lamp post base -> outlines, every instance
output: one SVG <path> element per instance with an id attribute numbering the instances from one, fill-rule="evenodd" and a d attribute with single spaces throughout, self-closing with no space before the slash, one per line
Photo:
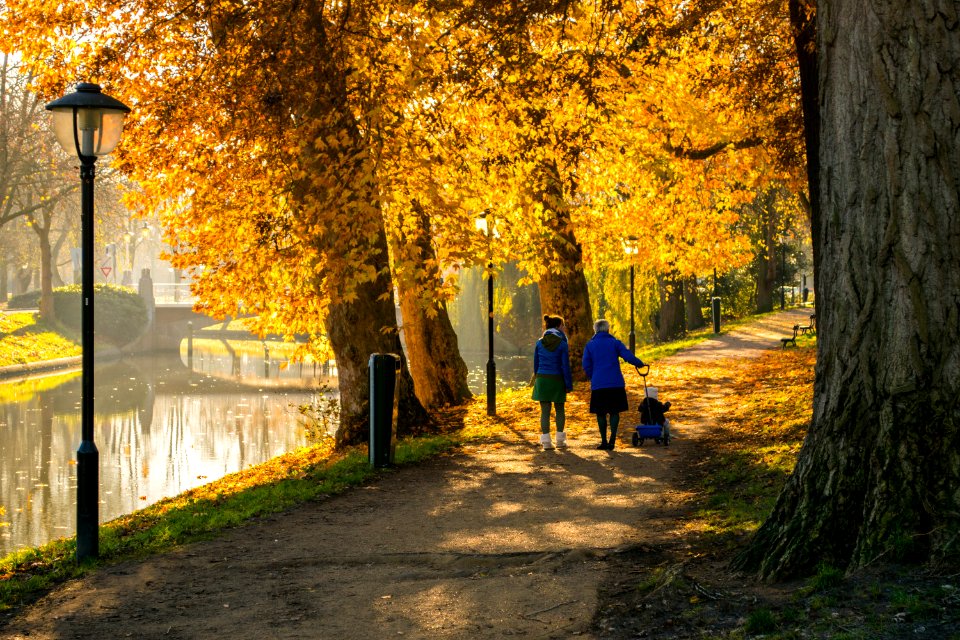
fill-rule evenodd
<path id="1" fill-rule="evenodd" d="M 99 453 L 93 441 L 83 440 L 77 452 L 77 541 L 76 552 L 77 560 L 82 561 L 88 558 L 98 558 L 99 551 Z"/>
<path id="2" fill-rule="evenodd" d="M 487 406 L 487 414 L 490 416 L 496 416 L 496 367 L 493 360 L 489 360 L 486 367 L 486 384 Z"/>

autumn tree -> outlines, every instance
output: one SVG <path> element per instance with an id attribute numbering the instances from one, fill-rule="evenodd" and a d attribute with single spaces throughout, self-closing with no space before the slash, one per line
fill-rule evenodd
<path id="1" fill-rule="evenodd" d="M 338 361 L 343 425 L 337 437 L 341 443 L 361 440 L 366 419 L 366 364 L 370 352 L 400 352 L 377 172 L 376 137 L 384 133 L 382 127 L 370 126 L 380 106 L 375 99 L 378 41 L 389 41 L 391 23 L 373 6 L 328 7 L 310 2 L 294 6 L 283 3 L 192 5 L 146 1 L 138 3 L 99 2 L 92 6 L 68 5 L 54 12 L 51 6 L 30 3 L 4 16 L 18 22 L 19 50 L 39 64 L 43 87 L 60 89 L 60 69 L 85 69 L 90 76 L 114 78 L 116 92 L 137 108 L 117 160 L 141 188 L 140 208 L 162 212 L 175 266 L 196 271 L 196 289 L 203 309 L 214 314 L 256 314 L 256 329 L 311 333 L 328 341 Z M 406 366 L 399 385 L 402 426 L 427 423 Z M 69 42 L 77 27 L 97 36 Z"/>
<path id="2" fill-rule="evenodd" d="M 956 178 L 960 173 L 960 148 L 955 137 L 960 125 L 957 89 L 960 85 L 960 30 L 955 3 L 945 0 L 915 6 L 896 3 L 840 3 L 822 0 L 816 18 L 817 83 L 805 84 L 806 107 L 816 104 L 818 112 L 806 118 L 819 126 L 810 161 L 819 169 L 811 172 L 817 288 L 818 355 L 812 424 L 794 470 L 773 511 L 737 564 L 773 579 L 805 574 L 820 562 L 854 570 L 882 559 L 908 559 L 935 562 L 957 559 L 960 524 L 960 302 L 960 198 Z M 800 13 L 808 30 L 797 33 L 809 37 L 810 16 Z"/>
<path id="3" fill-rule="evenodd" d="M 55 317 L 52 294 L 55 256 L 51 239 L 54 217 L 69 195 L 77 191 L 77 182 L 65 180 L 63 176 L 64 166 L 50 148 L 51 138 L 37 135 L 37 131 L 49 131 L 46 112 L 40 98 L 28 88 L 30 79 L 13 56 L 4 52 L 0 61 L 0 228 L 17 220 L 25 222 L 34 233 L 39 244 L 40 264 L 38 285 L 40 290 L 39 311 L 41 317 L 49 320 Z"/>
<path id="4" fill-rule="evenodd" d="M 458 340 L 446 308 L 446 297 L 440 295 L 444 288 L 441 263 L 434 247 L 430 216 L 423 205 L 414 199 L 408 209 L 398 218 L 399 226 L 394 235 L 395 276 L 400 294 L 400 304 L 406 341 L 406 352 L 412 363 L 411 371 L 417 396 L 426 408 L 434 409 L 448 405 L 458 405 L 472 396 L 467 385 L 467 369 L 459 350 Z"/>

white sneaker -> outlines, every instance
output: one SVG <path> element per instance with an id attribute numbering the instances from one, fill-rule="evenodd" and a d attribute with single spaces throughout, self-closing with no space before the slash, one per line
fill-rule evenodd
<path id="1" fill-rule="evenodd" d="M 541 434 L 540 439 L 540 443 L 545 450 L 554 449 L 554 446 L 551 440 L 550 434 Z"/>
<path id="2" fill-rule="evenodd" d="M 565 432 L 559 431 L 556 435 L 556 448 L 567 448 L 566 436 Z"/>

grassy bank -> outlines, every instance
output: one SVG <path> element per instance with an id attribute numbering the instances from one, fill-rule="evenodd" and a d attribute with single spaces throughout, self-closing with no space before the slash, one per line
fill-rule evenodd
<path id="1" fill-rule="evenodd" d="M 815 638 L 837 640 L 892 640 L 909 637 L 942 640 L 960 640 L 960 583 L 956 567 L 939 569 L 901 565 L 896 558 L 884 558 L 868 569 L 851 574 L 824 563 L 811 565 L 811 578 L 771 586 L 731 572 L 729 564 L 770 512 L 794 464 L 810 422 L 816 338 L 806 335 L 798 340 L 799 348 L 771 352 L 752 363 L 723 362 L 658 368 L 658 377 L 677 407 L 691 403 L 695 394 L 713 381 L 721 380 L 732 398 L 702 418 L 713 425 L 696 443 L 680 488 L 692 496 L 686 512 L 678 518 L 676 544 L 660 548 L 638 546 L 615 559 L 610 569 L 611 583 L 602 594 L 595 622 L 599 635 L 609 640 L 643 638 L 696 638 L 702 640 L 794 640 Z"/>
<path id="2" fill-rule="evenodd" d="M 117 562 L 166 551 L 183 544 L 209 538 L 224 529 L 241 525 L 258 517 L 285 510 L 297 504 L 335 494 L 368 481 L 378 473 L 390 473 L 370 469 L 365 447 L 334 453 L 327 442 L 295 451 L 160 502 L 102 525 L 100 531 L 100 559 L 78 566 L 75 557 L 75 538 L 57 540 L 43 546 L 13 553 L 0 561 L 0 611 L 28 602 L 38 594 L 67 579 L 81 575 L 101 564 Z M 397 446 L 396 460 L 398 465 L 410 464 L 438 454 L 455 446 L 457 437 L 445 434 L 413 439 L 402 439 Z"/>
<path id="3" fill-rule="evenodd" d="M 101 526 L 101 559 L 84 566 L 76 566 L 74 538 L 57 540 L 44 546 L 15 553 L 0 561 L 0 611 L 22 604 L 58 583 L 91 570 L 99 564 L 116 562 L 165 551 L 183 544 L 211 537 L 226 528 L 241 525 L 260 516 L 284 510 L 301 503 L 337 493 L 370 480 L 380 472 L 369 469 L 365 447 L 335 453 L 327 442 L 293 452 L 155 504 Z M 498 417 L 486 416 L 484 398 L 479 398 L 465 408 L 452 410 L 440 418 L 445 425 L 441 434 L 401 440 L 397 448 L 397 464 L 410 464 L 455 448 L 463 443 L 493 435 L 520 421 L 532 406 L 527 388 L 498 394 Z M 710 337 L 710 331 L 702 331 L 685 340 L 642 350 L 638 354 L 646 361 L 651 362 Z"/>
<path id="4" fill-rule="evenodd" d="M 0 367 L 14 365 L 18 365 L 81 355 L 79 337 L 36 318 L 36 314 L 31 312 L 0 314 Z"/>
<path id="5" fill-rule="evenodd" d="M 0 612 L 28 602 L 54 585 L 103 565 L 164 552 L 190 542 L 211 538 L 222 530 L 360 485 L 387 471 L 375 471 L 369 468 L 365 447 L 335 453 L 327 442 L 295 451 L 117 519 L 101 526 L 101 558 L 77 567 L 74 539 L 62 539 L 35 549 L 18 552 L 0 560 Z M 770 360 L 732 374 L 723 366 L 657 367 L 657 385 L 667 389 L 676 407 L 686 406 L 707 380 L 729 375 L 736 385 L 734 392 L 745 400 L 735 413 L 716 415 L 717 431 L 697 462 L 697 471 L 687 489 L 699 498 L 684 528 L 692 540 L 731 552 L 766 514 L 791 466 L 809 415 L 813 350 L 804 348 L 777 353 Z M 484 398 L 441 416 L 444 427 L 440 434 L 402 440 L 397 446 L 397 464 L 411 464 L 504 431 L 533 409 L 527 389 L 498 394 L 498 417 L 487 417 Z M 649 363 L 712 335 L 707 330 L 685 341 L 643 350 L 638 354 Z M 655 586 L 661 583 L 654 569 L 644 579 Z M 593 428 L 585 422 L 576 428 Z M 804 337 L 800 346 L 812 340 Z"/>

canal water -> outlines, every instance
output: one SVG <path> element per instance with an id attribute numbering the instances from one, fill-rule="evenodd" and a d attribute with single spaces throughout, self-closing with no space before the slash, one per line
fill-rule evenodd
<path id="1" fill-rule="evenodd" d="M 100 456 L 100 515 L 103 522 L 305 445 L 308 437 L 297 407 L 317 399 L 316 389 L 337 384 L 318 367 L 309 364 L 284 367 L 286 358 L 279 349 L 265 355 L 263 343 L 196 340 L 190 369 L 186 353 L 132 357 L 95 367 L 95 440 Z M 80 441 L 81 371 L 75 370 L 0 383 L 0 556 L 62 536 L 73 536 L 76 528 L 76 450 Z"/>
<path id="2" fill-rule="evenodd" d="M 104 522 L 308 444 L 307 431 L 297 407 L 317 400 L 320 393 L 336 398 L 336 370 L 312 364 L 286 365 L 289 346 L 251 341 L 194 340 L 192 359 L 185 353 L 129 357 L 120 361 L 98 364 L 95 373 L 95 440 L 100 456 L 100 518 Z M 36 546 L 56 538 L 76 534 L 76 450 L 80 441 L 81 378 L 79 369 L 16 380 L 0 381 L 0 557 L 21 548 Z M 498 390 L 526 385 L 532 372 L 531 357 L 496 357 Z M 484 394 L 486 355 L 465 353 L 470 387 L 475 394 Z"/>

